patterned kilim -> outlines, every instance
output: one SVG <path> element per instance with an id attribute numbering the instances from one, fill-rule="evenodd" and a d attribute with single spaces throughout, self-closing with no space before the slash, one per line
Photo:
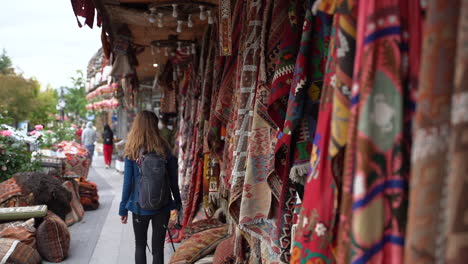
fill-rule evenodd
<path id="1" fill-rule="evenodd" d="M 240 51 L 240 59 L 237 66 L 238 78 L 236 88 L 237 108 L 233 146 L 233 154 L 232 171 L 229 202 L 229 214 L 237 225 L 239 221 L 241 204 L 243 191 L 245 186 L 244 184 L 246 172 L 249 140 L 251 133 L 254 108 L 254 102 L 257 85 L 257 79 L 259 71 L 260 63 L 262 23 L 266 0 L 248 0 L 245 4 L 245 22 L 243 26 Z M 241 260 L 245 258 L 245 248 L 242 243 L 243 237 L 239 235 L 236 239 L 235 253 L 237 258 Z"/>
<path id="2" fill-rule="evenodd" d="M 290 241 L 292 221 L 292 208 L 295 203 L 295 187 L 289 179 L 290 157 L 290 134 L 283 133 L 283 128 L 285 124 L 286 112 L 289 94 L 291 87 L 296 59 L 298 53 L 302 30 L 304 17 L 303 1 L 293 1 L 288 4 L 288 18 L 279 47 L 279 61 L 274 76 L 270 95 L 269 99 L 268 112 L 272 119 L 279 128 L 278 141 L 275 152 L 275 173 L 269 175 L 268 180 L 273 192 L 274 197 L 278 198 L 279 207 L 276 213 L 278 229 L 278 234 L 281 251 L 281 259 L 284 263 L 289 261 Z"/>
<path id="3" fill-rule="evenodd" d="M 466 72 L 466 55 L 463 51 L 466 44 L 460 46 L 457 54 L 457 37 L 460 8 L 462 1 L 466 7 L 465 1 L 454 0 L 449 2 L 437 0 L 431 0 L 428 4 L 428 10 L 423 38 L 420 78 L 418 92 L 418 103 L 415 118 L 414 143 L 412 153 L 411 184 L 411 193 L 408 217 L 407 238 L 405 252 L 405 263 L 466 263 L 466 245 L 458 244 L 447 243 L 447 232 L 466 232 L 466 222 L 462 216 L 466 211 L 465 202 L 456 201 L 461 192 L 466 186 L 466 160 L 463 161 L 463 153 L 466 149 L 466 140 L 461 139 L 466 126 L 467 108 L 466 92 L 462 92 L 466 83 L 454 89 L 454 81 L 455 71 Z M 444 213 L 448 206 L 450 214 L 448 218 Z M 446 253 L 453 262 L 445 261 Z M 462 34 L 458 40 L 462 41 L 467 36 Z M 458 77 L 467 78 L 461 73 Z M 447 184 L 451 180 L 450 190 Z M 458 64 L 453 63 L 457 59 Z M 445 251 L 446 245 L 449 250 Z"/>
<path id="4" fill-rule="evenodd" d="M 317 16 L 313 16 L 311 11 L 313 1 L 309 1 L 303 28 L 300 47 L 295 66 L 294 75 L 290 89 L 285 123 L 283 130 L 284 135 L 278 144 L 292 144 L 293 158 L 291 166 L 290 177 L 293 181 L 303 184 L 309 168 L 310 156 L 317 121 L 318 107 L 324 75 L 325 65 L 327 60 L 330 37 L 331 25 L 332 21 L 331 16 L 321 13 Z"/>
<path id="5" fill-rule="evenodd" d="M 255 92 L 257 84 L 257 78 L 260 59 L 260 41 L 262 21 L 263 15 L 264 1 L 259 1 L 249 0 L 246 4 L 246 21 L 242 35 L 241 59 L 238 65 L 239 78 L 236 88 L 238 107 L 237 117 L 235 129 L 233 160 L 229 208 L 231 216 L 238 222 L 240 199 L 242 194 L 244 182 L 247 153 L 248 140 L 250 133 L 252 121 Z"/>
<path id="6" fill-rule="evenodd" d="M 287 22 L 287 5 L 286 1 L 280 0 L 269 1 L 268 0 L 265 5 L 261 39 L 261 59 L 260 70 L 258 80 L 259 84 L 256 93 L 251 134 L 248 141 L 249 149 L 247 157 L 246 172 L 240 210 L 240 216 L 239 227 L 256 239 L 259 243 L 263 243 L 268 253 L 270 263 L 275 263 L 275 259 L 278 259 L 280 251 L 275 221 L 267 218 L 271 210 L 272 196 L 271 191 L 267 182 L 267 176 L 274 171 L 274 147 L 276 140 L 276 132 L 273 128 L 275 125 L 270 119 L 267 113 L 268 100 L 270 93 L 270 86 L 273 78 L 275 66 L 274 65 L 278 56 L 278 49 L 282 34 L 283 29 Z"/>

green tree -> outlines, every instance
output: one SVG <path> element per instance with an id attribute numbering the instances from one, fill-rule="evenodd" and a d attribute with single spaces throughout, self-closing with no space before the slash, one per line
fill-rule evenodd
<path id="1" fill-rule="evenodd" d="M 3 49 L 3 51 L 1 55 L 0 56 L 0 74 L 10 74 L 14 73 L 14 69 L 12 65 L 12 62 L 10 58 L 6 53 L 5 49 Z"/>
<path id="2" fill-rule="evenodd" d="M 3 74 L 0 74 L 0 109 L 3 109 L 5 114 L 14 120 L 15 123 L 28 119 L 35 106 L 35 102 L 40 90 L 40 85 L 38 81 L 33 78 L 27 79 L 20 75 L 12 74 L 7 75 Z"/>
<path id="3" fill-rule="evenodd" d="M 86 95 L 84 74 L 81 70 L 77 70 L 75 77 L 71 77 L 73 83 L 73 87 L 65 87 L 66 92 L 64 96 L 66 101 L 65 111 L 68 115 L 73 121 L 77 121 L 85 118 L 86 112 L 85 105 L 86 107 Z"/>
<path id="4" fill-rule="evenodd" d="M 45 125 L 55 120 L 55 116 L 57 113 L 56 107 L 58 100 L 58 92 L 49 85 L 48 85 L 45 90 L 40 92 L 37 96 L 34 107 L 29 117 L 31 125 L 41 124 Z"/>

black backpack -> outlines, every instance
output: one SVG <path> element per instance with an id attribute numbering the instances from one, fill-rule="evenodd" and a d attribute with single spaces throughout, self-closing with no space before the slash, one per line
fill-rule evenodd
<path id="1" fill-rule="evenodd" d="M 156 153 L 148 153 L 141 156 L 139 160 L 139 165 L 140 179 L 138 184 L 139 192 L 137 203 L 140 208 L 146 210 L 159 210 L 167 205 L 171 197 L 169 179 L 167 169 L 167 160 Z"/>
<path id="2" fill-rule="evenodd" d="M 103 135 L 104 144 L 108 144 L 108 145 L 113 143 L 113 135 L 112 131 L 105 131 L 104 130 Z"/>

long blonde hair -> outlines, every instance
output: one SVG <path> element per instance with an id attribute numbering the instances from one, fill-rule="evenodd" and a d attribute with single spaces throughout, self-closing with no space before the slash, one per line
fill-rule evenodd
<path id="1" fill-rule="evenodd" d="M 158 124 L 159 120 L 156 115 L 152 112 L 148 111 L 140 111 L 137 115 L 133 123 L 131 130 L 128 135 L 128 139 L 124 150 L 124 154 L 128 159 L 136 160 L 140 156 L 140 152 L 143 147 L 147 152 L 155 152 L 162 156 L 166 156 L 166 151 L 169 146 L 165 139 L 161 137 L 160 132 L 158 128 Z"/>

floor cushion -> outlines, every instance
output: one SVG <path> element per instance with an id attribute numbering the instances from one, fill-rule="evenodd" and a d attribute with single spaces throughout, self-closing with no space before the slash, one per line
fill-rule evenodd
<path id="1" fill-rule="evenodd" d="M 45 260 L 52 262 L 60 262 L 64 260 L 68 256 L 68 252 L 70 245 L 70 233 L 67 226 L 63 220 L 59 217 L 50 211 L 39 226 L 37 230 L 37 247 L 40 254 Z"/>
<path id="2" fill-rule="evenodd" d="M 72 194 L 72 198 L 70 204 L 72 211 L 66 215 L 65 221 L 68 226 L 70 226 L 77 222 L 81 221 L 84 215 L 84 209 L 80 201 L 80 198 L 78 194 L 78 188 L 77 183 L 72 180 L 73 181 L 65 181 L 63 184 L 64 188 L 66 189 Z"/>
<path id="3" fill-rule="evenodd" d="M 183 231 L 183 235 L 184 239 L 187 239 L 194 235 L 194 234 L 202 232 L 202 231 L 214 228 L 224 226 L 222 225 L 226 225 L 217 219 L 212 218 L 214 219 L 207 219 L 198 221 L 191 224 L 185 227 Z"/>
<path id="4" fill-rule="evenodd" d="M 235 263 L 234 246 L 235 248 L 235 236 L 231 235 L 231 236 L 219 243 L 214 254 L 213 264 L 231 264 Z"/>
<path id="5" fill-rule="evenodd" d="M 17 264 L 38 264 L 42 261 L 40 256 L 38 252 L 33 248 L 17 240 L 6 238 L 0 238 L 0 263 Z"/>
<path id="6" fill-rule="evenodd" d="M 228 231 L 228 225 L 223 226 L 203 231 L 199 233 L 195 234 L 189 239 L 183 242 L 171 258 L 169 263 L 174 264 L 190 264 L 194 263 L 198 260 L 211 253 L 215 250 L 217 245 L 224 239 L 226 238 Z"/>
<path id="7" fill-rule="evenodd" d="M 8 238 L 18 240 L 24 243 L 33 248 L 36 248 L 36 229 L 34 226 L 35 220 L 32 218 L 26 221 L 18 221 L 5 223 L 0 225 L 0 238 Z"/>
<path id="8" fill-rule="evenodd" d="M 17 184 L 16 179 L 12 178 L 0 183 L 0 208 L 5 207 L 11 207 L 24 206 L 31 205 L 33 199 L 32 195 L 22 195 L 22 191 L 21 187 Z"/>
<path id="9" fill-rule="evenodd" d="M 97 186 L 94 182 L 88 181 L 84 178 L 80 178 L 79 186 L 79 190 L 80 202 L 85 210 L 96 210 L 99 206 L 99 199 Z"/>

